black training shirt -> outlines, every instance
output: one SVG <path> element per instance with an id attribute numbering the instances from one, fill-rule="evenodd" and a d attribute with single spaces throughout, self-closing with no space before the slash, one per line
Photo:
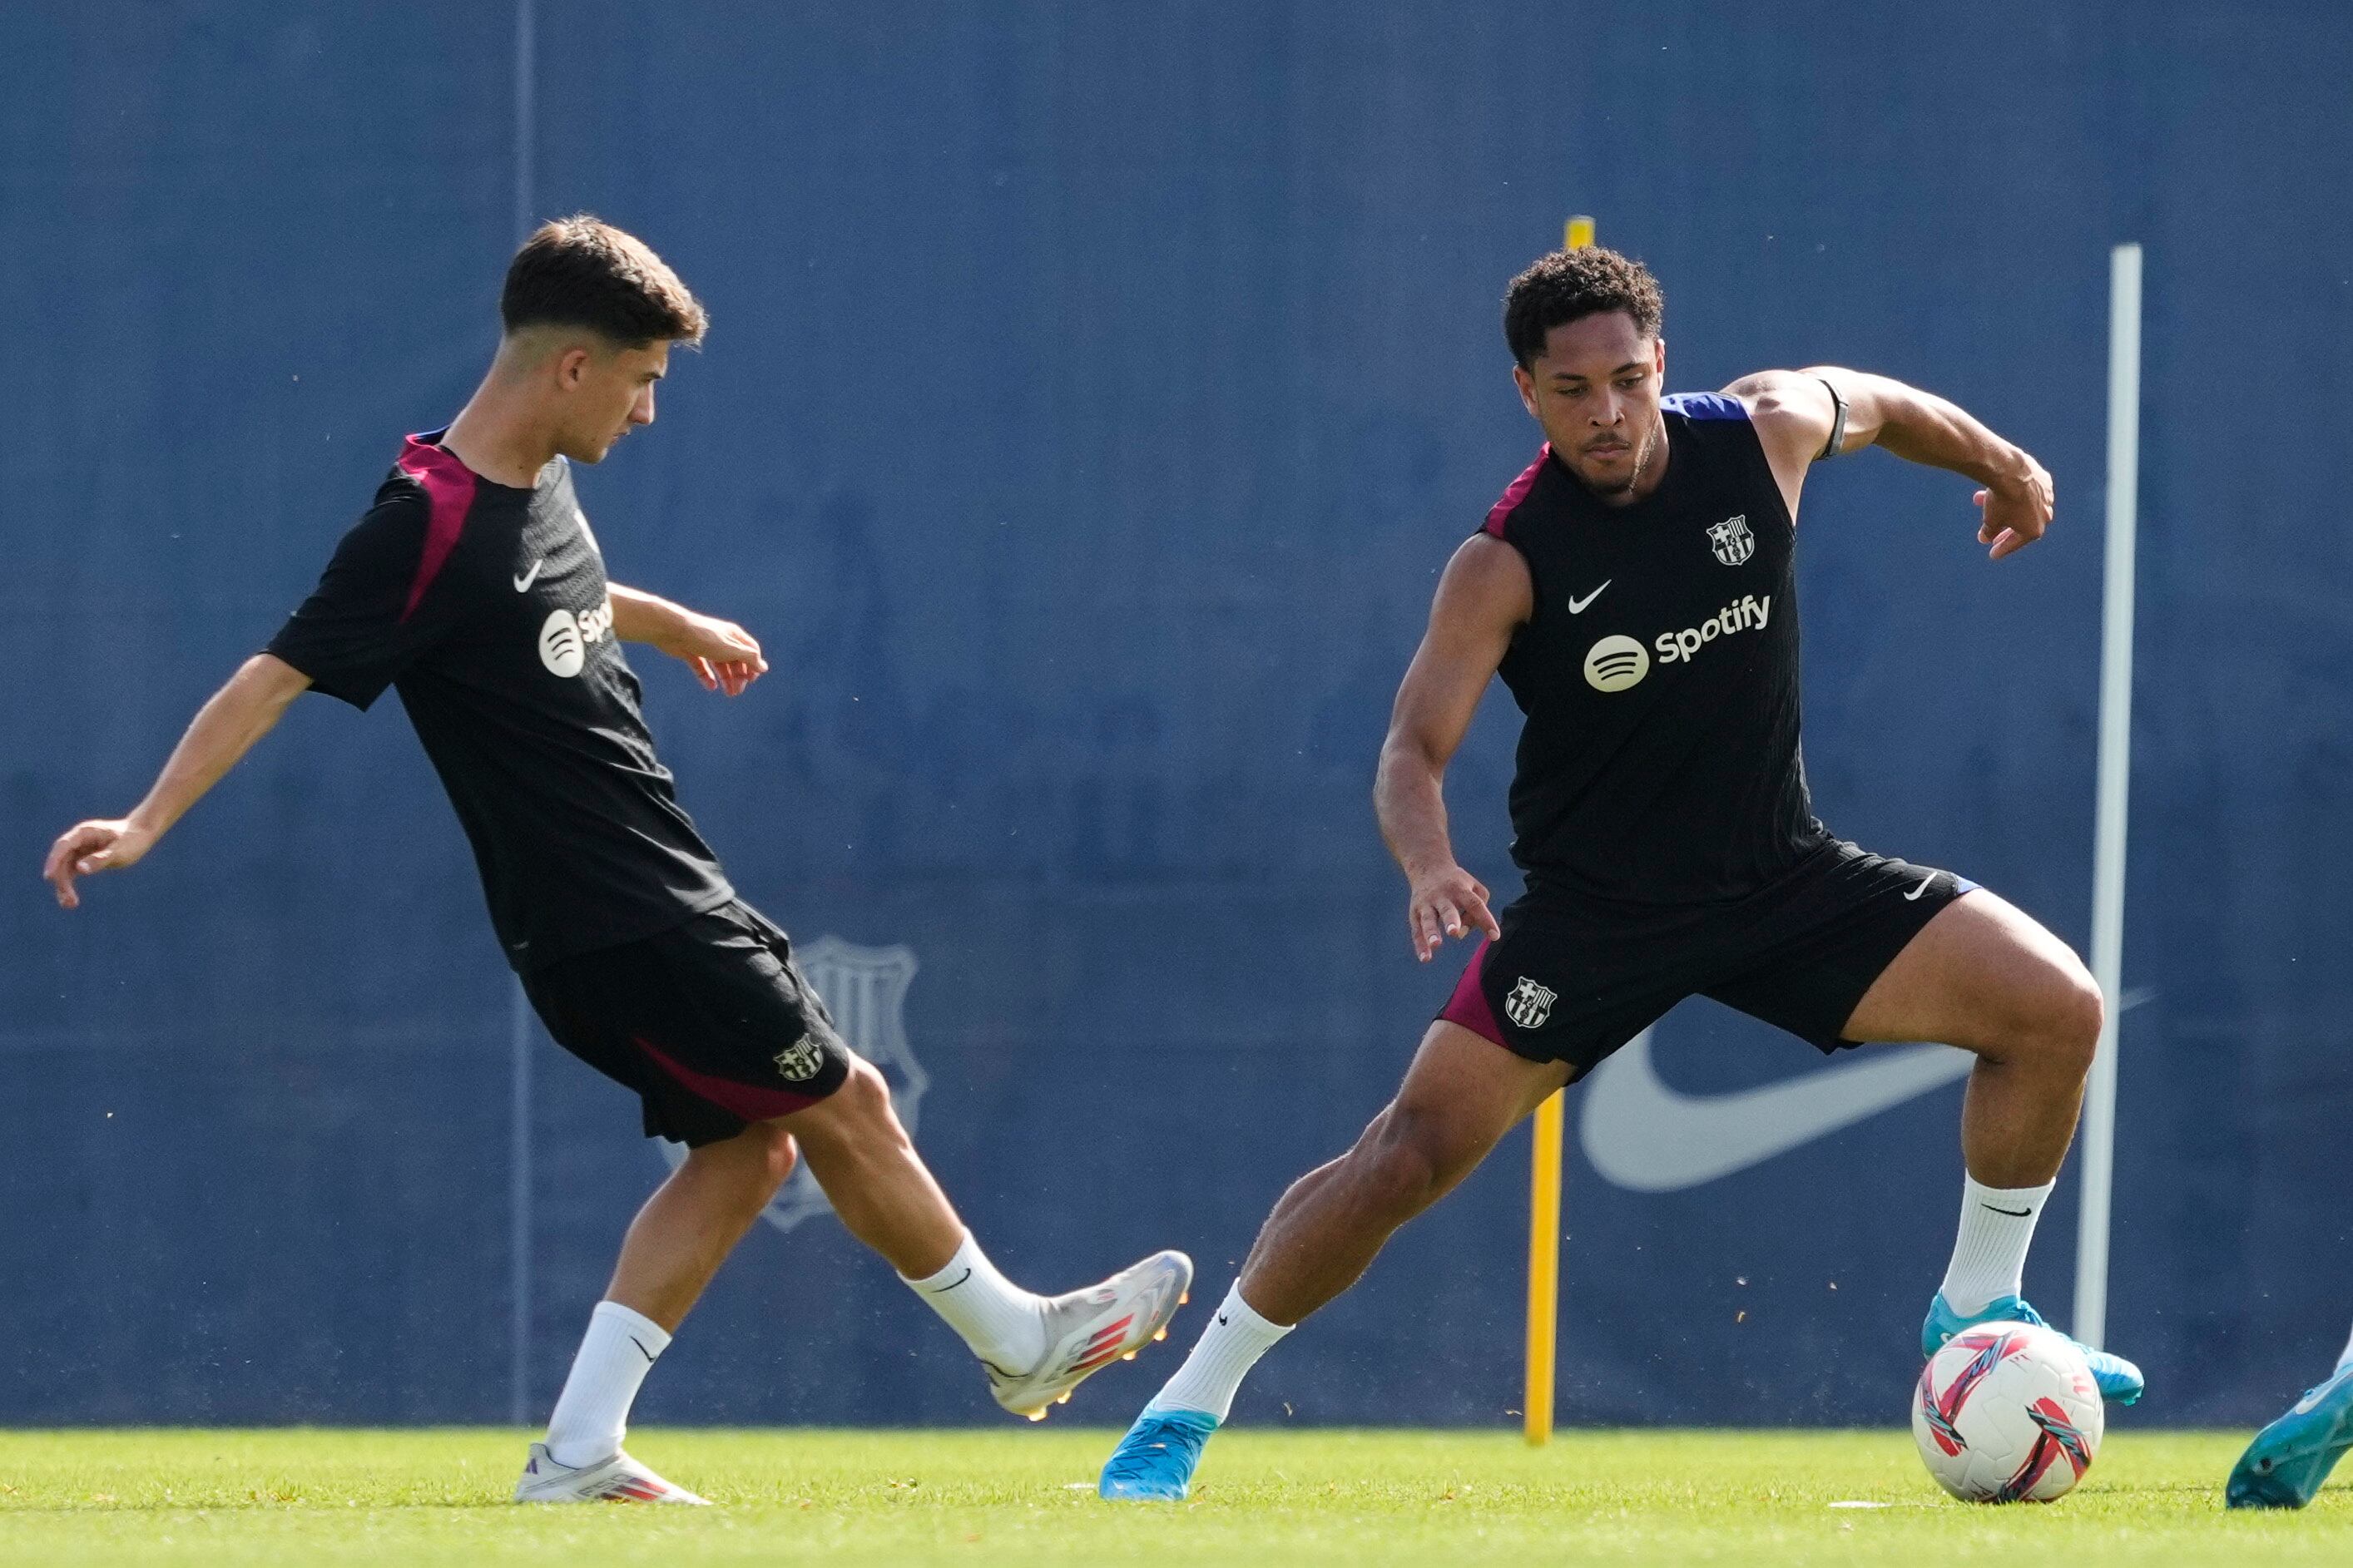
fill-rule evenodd
<path id="1" fill-rule="evenodd" d="M 1533 887 L 1621 902 L 1686 905 L 1739 900 L 1757 891 L 1829 838 L 1811 809 L 1800 751 L 1799 642 L 1792 521 L 1744 404 L 1726 395 L 1691 393 L 1662 400 L 1669 463 L 1654 492 L 1625 506 L 1605 506 L 1545 449 L 1491 511 L 1483 530 L 1521 552 L 1532 575 L 1535 605 L 1499 670 L 1525 718 L 1510 797 L 1515 858 Z"/>
<path id="2" fill-rule="evenodd" d="M 495 930 L 518 971 L 650 935 L 731 900 L 733 889 L 681 806 L 640 714 L 639 688 L 617 641 L 604 564 L 563 459 L 552 460 L 530 490 L 500 485 L 473 473 L 438 443 L 439 431 L 410 437 L 367 513 L 342 542 L 319 584 L 266 650 L 310 678 L 315 689 L 364 710 L 392 684 L 441 778 L 474 849 Z"/>

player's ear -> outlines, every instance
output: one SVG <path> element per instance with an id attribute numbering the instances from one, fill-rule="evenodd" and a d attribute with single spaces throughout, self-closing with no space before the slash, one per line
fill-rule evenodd
<path id="1" fill-rule="evenodd" d="M 1662 384 L 1664 377 L 1664 367 L 1666 360 L 1665 346 L 1663 336 L 1654 337 L 1654 374 Z"/>
<path id="2" fill-rule="evenodd" d="M 1534 380 L 1526 367 L 1515 363 L 1513 372 L 1514 379 L 1525 408 L 1532 417 L 1538 417 Z"/>
<path id="3" fill-rule="evenodd" d="M 591 370 L 594 354 L 586 345 L 575 345 L 565 349 L 557 356 L 554 366 L 557 385 L 565 390 L 577 389 Z"/>

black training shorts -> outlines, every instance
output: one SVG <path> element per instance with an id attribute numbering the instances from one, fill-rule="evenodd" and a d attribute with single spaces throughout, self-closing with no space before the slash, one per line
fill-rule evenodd
<path id="1" fill-rule="evenodd" d="M 649 938 L 571 957 L 522 976 L 526 993 L 554 1037 L 574 1055 L 640 1095 L 645 1133 L 698 1146 L 733 1137 L 751 1124 L 803 1110 L 839 1089 L 853 1059 L 824 1005 L 793 963 L 786 935 L 739 900 Z"/>
<path id="2" fill-rule="evenodd" d="M 1833 841 L 1806 855 L 1784 875 L 1747 898 L 1719 905 L 1655 906 L 1567 894 L 1535 885 L 1501 914 L 1502 939 L 1481 942 L 1441 1016 L 1535 1061 L 1565 1060 L 1580 1077 L 1690 994 L 1703 994 L 1796 1035 L 1826 1052 L 1857 1043 L 1841 1037 L 1846 1020 L 1880 973 L 1937 912 L 1977 885 L 1947 872 L 1865 852 L 1851 843 Z"/>

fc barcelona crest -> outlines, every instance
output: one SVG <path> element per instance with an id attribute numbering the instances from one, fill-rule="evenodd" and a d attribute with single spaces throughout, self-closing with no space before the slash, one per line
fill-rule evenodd
<path id="1" fill-rule="evenodd" d="M 1749 559 L 1755 548 L 1755 541 L 1744 514 L 1740 514 L 1711 526 L 1707 531 L 1715 554 L 1721 563 L 1728 566 L 1736 566 Z"/>
<path id="2" fill-rule="evenodd" d="M 797 1083 L 815 1078 L 822 1069 L 824 1063 L 823 1050 L 813 1035 L 805 1034 L 792 1045 L 777 1054 L 774 1060 L 779 1075 L 787 1081 Z"/>
<path id="3" fill-rule="evenodd" d="M 1557 993 L 1524 975 L 1504 1001 L 1504 1011 L 1513 1023 L 1520 1028 L 1532 1030 L 1542 1026 L 1548 1018 Z"/>
<path id="4" fill-rule="evenodd" d="M 911 1135 L 917 1130 L 920 1106 L 930 1079 L 912 1051 L 904 1024 L 904 1003 L 918 963 L 911 949 L 903 945 L 864 947 L 828 935 L 794 949 L 794 958 L 812 991 L 822 1000 L 849 1049 L 881 1070 L 891 1086 L 893 1108 Z M 762 1215 L 770 1225 L 787 1232 L 813 1215 L 830 1211 L 828 1203 L 803 1161 Z M 810 1040 L 786 1047 L 776 1058 L 777 1072 L 787 1080 L 813 1074 L 823 1059 Z M 673 1169 L 684 1160 L 684 1146 L 663 1141 L 659 1150 Z"/>

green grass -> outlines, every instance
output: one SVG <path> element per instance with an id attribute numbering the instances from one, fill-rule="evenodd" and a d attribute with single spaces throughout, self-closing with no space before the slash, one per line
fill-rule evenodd
<path id="1" fill-rule="evenodd" d="M 1502 1433 L 1236 1431 L 1215 1439 L 1192 1502 L 1179 1507 L 1109 1506 L 1093 1499 L 1091 1483 L 1114 1433 L 1053 1429 L 917 1432 L 638 1430 L 631 1451 L 723 1505 L 711 1510 L 632 1507 L 519 1509 L 505 1505 L 525 1438 L 501 1429 L 0 1432 L 0 1564 L 269 1563 L 662 1564 L 1244 1563 L 1261 1568 L 1301 1563 L 2050 1563 L 2062 1567 L 2340 1563 L 2353 1559 L 2353 1490 L 2333 1489 L 2301 1515 L 2227 1514 L 2219 1486 L 2244 1437 L 2235 1434 L 2116 1433 L 2078 1492 L 2054 1506 L 1996 1509 L 1951 1503 L 1926 1479 L 1906 1433 L 1575 1432 L 1537 1451 Z M 1885 1502 L 1880 1510 L 1832 1510 L 1841 1499 Z"/>

